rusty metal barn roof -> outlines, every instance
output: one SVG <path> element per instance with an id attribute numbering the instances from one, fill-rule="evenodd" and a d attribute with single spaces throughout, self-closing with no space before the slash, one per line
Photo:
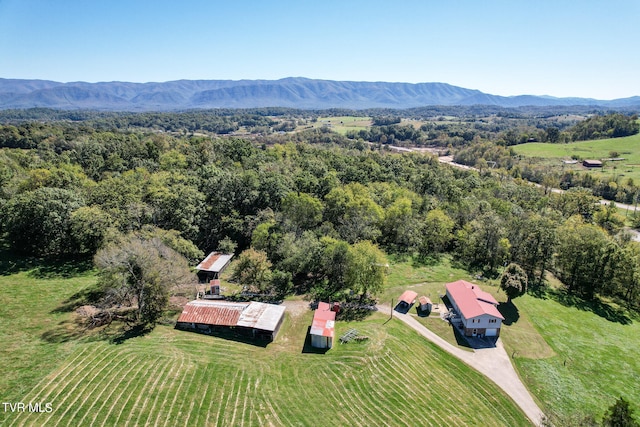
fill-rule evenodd
<path id="1" fill-rule="evenodd" d="M 399 301 L 405 302 L 406 304 L 411 305 L 414 303 L 416 298 L 418 294 L 415 291 L 407 290 L 400 296 Z"/>
<path id="2" fill-rule="evenodd" d="M 427 297 L 425 296 L 421 296 L 419 299 L 420 306 L 421 305 L 432 304 L 431 300 Z"/>
<path id="3" fill-rule="evenodd" d="M 177 322 L 206 324 L 224 326 L 236 326 L 243 311 L 250 303 L 231 303 L 216 301 L 204 301 L 198 300 L 187 303 Z"/>
<path id="4" fill-rule="evenodd" d="M 197 300 L 187 303 L 177 321 L 182 323 L 194 323 L 221 326 L 236 326 L 245 327 L 269 331 L 275 331 L 285 311 L 285 307 L 257 302 L 238 302 L 232 303 L 219 301 Z"/>
<path id="5" fill-rule="evenodd" d="M 218 272 L 222 271 L 229 262 L 233 256 L 233 254 L 224 254 L 217 252 L 211 252 L 201 263 L 196 266 L 196 269 L 200 271 L 205 271 Z"/>

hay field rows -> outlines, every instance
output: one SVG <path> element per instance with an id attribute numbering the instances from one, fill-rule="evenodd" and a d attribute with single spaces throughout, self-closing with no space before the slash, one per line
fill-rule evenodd
<path id="1" fill-rule="evenodd" d="M 12 402 L 51 402 L 52 413 L 0 412 L 0 424 L 11 426 L 146 425 L 167 426 L 232 425 L 236 426 L 263 425 L 276 426 L 332 424 L 337 425 L 413 425 L 417 422 L 435 425 L 531 425 L 511 400 L 484 377 L 429 343 L 397 320 L 386 323 L 387 315 L 376 314 L 364 322 L 338 325 L 338 335 L 353 327 L 371 338 L 366 342 L 337 345 L 325 354 L 306 352 L 305 340 L 312 312 L 296 316 L 288 315 L 276 341 L 265 347 L 175 330 L 169 326 L 159 326 L 151 333 L 115 344 L 105 340 L 91 341 L 67 336 L 63 343 L 51 343 L 30 355 L 37 361 L 40 351 L 48 362 L 26 383 L 30 387 L 2 391 L 2 400 Z M 57 319 L 31 325 L 30 337 L 18 328 L 4 332 L 4 338 L 19 350 L 19 341 L 36 341 L 69 320 Z M 15 276 L 0 276 L 0 292 L 5 297 L 19 286 Z M 46 346 L 62 346 L 68 349 L 63 358 L 46 358 L 52 348 Z M 16 297 L 3 314 L 13 316 L 22 308 Z M 45 281 L 42 286 L 56 287 L 64 295 L 65 280 Z M 5 363 L 0 369 L 3 375 L 15 367 Z"/>

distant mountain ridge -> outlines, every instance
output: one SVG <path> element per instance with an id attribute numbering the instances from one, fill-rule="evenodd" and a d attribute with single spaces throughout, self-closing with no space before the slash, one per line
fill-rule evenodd
<path id="1" fill-rule="evenodd" d="M 159 83 L 104 82 L 96 83 L 76 82 L 64 83 L 42 80 L 0 79 L 0 109 L 22 109 L 38 107 L 73 110 L 78 109 L 89 109 L 109 111 L 170 111 L 191 109 L 281 107 L 308 109 L 346 108 L 351 109 L 384 108 L 401 109 L 437 105 L 450 106 L 492 105 L 504 107 L 541 106 L 596 106 L 612 108 L 640 108 L 640 96 L 607 101 L 585 98 L 559 98 L 544 96 L 523 95 L 508 97 L 493 95 L 444 83 L 403 83 L 336 81 L 292 77 L 278 80 L 182 80 Z"/>

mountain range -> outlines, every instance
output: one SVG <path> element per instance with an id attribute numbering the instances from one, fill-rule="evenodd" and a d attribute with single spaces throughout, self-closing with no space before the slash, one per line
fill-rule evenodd
<path id="1" fill-rule="evenodd" d="M 491 105 L 503 107 L 542 106 L 596 106 L 610 108 L 640 108 L 640 96 L 606 101 L 587 98 L 559 98 L 547 96 L 522 95 L 509 97 L 493 95 L 444 83 L 417 83 L 363 82 L 322 80 L 294 77 L 277 80 L 182 80 L 157 83 L 105 82 L 96 83 L 78 82 L 62 83 L 53 81 L 0 78 L 0 109 L 22 109 L 38 107 L 69 110 L 84 109 L 112 111 L 169 111 L 212 108 L 237 108 L 282 107 L 306 109 L 346 108 L 350 109 L 389 108 L 400 109 L 436 105 L 450 106 Z"/>

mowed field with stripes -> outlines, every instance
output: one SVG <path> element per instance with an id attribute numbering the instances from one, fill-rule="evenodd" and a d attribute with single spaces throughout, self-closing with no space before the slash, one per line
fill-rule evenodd
<path id="1" fill-rule="evenodd" d="M 325 354 L 308 353 L 305 340 L 311 320 L 311 312 L 288 313 L 276 341 L 266 347 L 176 330 L 169 326 L 158 326 L 153 332 L 117 343 L 102 339 L 87 339 L 72 332 L 71 314 L 56 310 L 66 298 L 96 280 L 90 276 L 79 279 L 34 279 L 26 273 L 0 276 L 0 313 L 6 322 L 0 337 L 3 341 L 0 389 L 2 402 L 50 403 L 54 411 L 37 413 L 0 411 L 0 425 L 17 426 L 139 426 L 295 426 L 341 425 L 345 426 L 384 425 L 466 425 L 517 426 L 531 424 L 510 399 L 483 376 L 437 348 L 395 319 L 388 322 L 388 314 L 376 313 L 364 322 L 337 323 L 337 335 L 354 327 L 369 340 L 337 345 Z"/>

